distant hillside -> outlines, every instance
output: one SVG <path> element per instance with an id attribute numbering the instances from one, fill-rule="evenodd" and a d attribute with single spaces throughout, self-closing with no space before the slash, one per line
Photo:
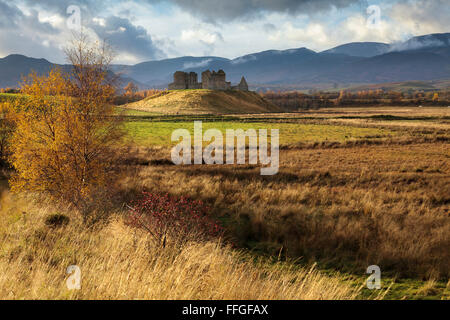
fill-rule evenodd
<path id="1" fill-rule="evenodd" d="M 237 83 L 244 75 L 252 88 L 261 88 L 280 85 L 306 85 L 313 88 L 315 85 L 336 83 L 340 86 L 347 84 L 385 82 L 393 82 L 413 80 L 419 81 L 427 80 L 450 79 L 450 33 L 414 37 L 405 42 L 390 44 L 371 42 L 361 42 L 345 44 L 319 53 L 305 48 L 282 50 L 271 50 L 245 55 L 232 60 L 216 57 L 184 57 L 147 62 L 133 66 L 121 68 L 124 74 L 141 82 L 166 87 L 172 79 L 172 73 L 178 70 L 193 71 L 200 73 L 206 69 L 223 69 L 227 74 L 227 80 Z"/>
<path id="2" fill-rule="evenodd" d="M 421 50 L 395 51 L 350 63 L 346 65 L 341 65 L 332 70 L 329 70 L 324 74 L 317 76 L 323 79 L 327 79 L 338 82 L 351 83 L 368 83 L 395 82 L 417 80 L 427 80 L 450 79 L 450 59 L 443 55 L 423 49 Z"/>
<path id="3" fill-rule="evenodd" d="M 33 71 L 40 75 L 46 74 L 53 68 L 57 67 L 62 69 L 63 71 L 68 72 L 72 69 L 70 64 L 60 65 L 49 62 L 45 59 L 36 59 L 17 54 L 12 54 L 4 58 L 0 58 L 0 88 L 17 88 L 24 77 L 29 75 Z M 119 86 L 124 86 L 131 81 L 145 88 L 146 85 L 128 77 L 124 73 L 120 78 Z M 115 69 L 120 69 L 120 66 L 115 66 Z"/>
<path id="4" fill-rule="evenodd" d="M 333 53 L 344 54 L 352 56 L 367 57 L 371 57 L 385 53 L 390 49 L 390 45 L 384 43 L 374 42 L 354 42 L 352 43 L 344 44 L 328 50 L 322 52 L 327 53 Z"/>
<path id="5" fill-rule="evenodd" d="M 284 50 L 271 50 L 245 55 L 231 60 L 224 58 L 210 56 L 200 57 L 184 57 L 144 62 L 132 66 L 122 65 L 112 65 L 112 71 L 121 75 L 125 84 L 129 81 L 135 82 L 141 89 L 152 88 L 167 88 L 175 71 L 193 71 L 199 74 L 206 69 L 222 69 L 226 72 L 228 81 L 236 85 L 244 75 L 251 88 L 267 89 L 279 86 L 294 85 L 298 87 L 315 88 L 326 86 L 344 87 L 349 85 L 390 82 L 439 80 L 450 79 L 450 32 L 413 37 L 407 41 L 390 44 L 371 42 L 358 42 L 345 44 L 322 52 L 317 52 L 304 48 Z M 12 55 L 0 60 L 0 87 L 15 86 L 22 75 L 26 75 L 32 70 L 45 73 L 53 64 L 43 59 L 35 59 L 17 55 Z"/>
<path id="6" fill-rule="evenodd" d="M 283 110 L 264 99 L 258 94 L 254 92 L 232 91 L 227 91 L 207 90 L 202 89 L 198 90 L 179 90 L 171 91 L 165 95 L 156 95 L 137 102 L 123 106 L 129 109 L 166 114 L 231 114 L 254 113 L 260 113 L 279 112 Z"/>
<path id="7" fill-rule="evenodd" d="M 0 58 L 0 88 L 13 87 L 17 87 L 19 82 L 22 80 L 22 77 L 28 75 L 31 71 L 35 71 L 39 74 L 46 73 L 55 65 L 44 59 L 37 59 L 31 58 L 16 54 L 12 54 L 4 58 Z"/>
<path id="8" fill-rule="evenodd" d="M 420 36 L 414 37 L 404 42 L 396 43 L 392 44 L 390 50 L 393 51 L 401 51 L 422 49 L 437 48 L 442 47 L 446 47 L 450 46 L 450 33 L 442 33 L 438 34 L 431 34 Z"/>

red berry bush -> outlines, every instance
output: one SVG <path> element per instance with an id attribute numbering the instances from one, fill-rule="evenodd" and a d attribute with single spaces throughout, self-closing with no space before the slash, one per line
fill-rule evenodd
<path id="1" fill-rule="evenodd" d="M 149 193 L 144 192 L 141 198 L 135 202 L 132 206 L 127 206 L 130 210 L 129 221 L 131 225 L 141 228 L 150 233 L 152 237 L 164 247 L 168 241 L 183 243 L 190 240 L 197 241 L 204 241 L 222 236 L 223 231 L 222 227 L 210 216 L 210 208 L 201 201 L 192 200 L 186 197 L 174 197 L 167 194 L 162 195 Z"/>

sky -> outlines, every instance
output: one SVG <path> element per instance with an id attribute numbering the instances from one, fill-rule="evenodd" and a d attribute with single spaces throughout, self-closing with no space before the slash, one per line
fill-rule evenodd
<path id="1" fill-rule="evenodd" d="M 111 44 L 116 54 L 115 63 L 134 64 L 146 61 L 185 56 L 218 56 L 232 59 L 243 55 L 272 49 L 281 50 L 304 47 L 317 51 L 322 51 L 348 42 L 369 41 L 390 43 L 401 42 L 413 36 L 435 33 L 450 32 L 450 0 L 376 0 L 372 1 L 360 0 L 142 0 L 0 0 L 0 58 L 15 53 L 37 58 L 43 58 L 56 63 L 66 63 L 64 50 L 73 34 L 82 28 L 93 40 L 105 40 Z"/>

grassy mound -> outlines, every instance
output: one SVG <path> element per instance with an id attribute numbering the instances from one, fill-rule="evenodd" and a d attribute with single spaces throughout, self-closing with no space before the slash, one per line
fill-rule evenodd
<path id="1" fill-rule="evenodd" d="M 232 114 L 280 112 L 280 108 L 271 103 L 263 98 L 255 92 L 231 91 L 221 91 L 200 89 L 198 90 L 174 90 L 165 95 L 158 95 L 152 96 L 140 101 L 126 105 L 125 108 L 136 110 L 168 114 Z"/>

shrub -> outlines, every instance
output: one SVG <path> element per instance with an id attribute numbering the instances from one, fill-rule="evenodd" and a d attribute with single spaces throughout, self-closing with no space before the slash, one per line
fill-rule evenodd
<path id="1" fill-rule="evenodd" d="M 169 239 L 179 245 L 191 240 L 198 241 L 205 241 L 222 236 L 223 231 L 222 227 L 209 215 L 210 208 L 201 201 L 197 201 L 184 197 L 177 198 L 167 194 L 161 195 L 148 193 L 144 192 L 141 199 L 135 202 L 133 206 L 129 206 L 130 211 L 129 222 L 132 225 L 143 229 L 150 233 L 155 240 L 164 247 Z"/>
<path id="2" fill-rule="evenodd" d="M 59 213 L 55 214 L 52 214 L 46 217 L 45 221 L 45 225 L 46 225 L 53 228 L 63 226 L 68 224 L 70 220 L 68 217 L 62 214 L 57 214 Z"/>

